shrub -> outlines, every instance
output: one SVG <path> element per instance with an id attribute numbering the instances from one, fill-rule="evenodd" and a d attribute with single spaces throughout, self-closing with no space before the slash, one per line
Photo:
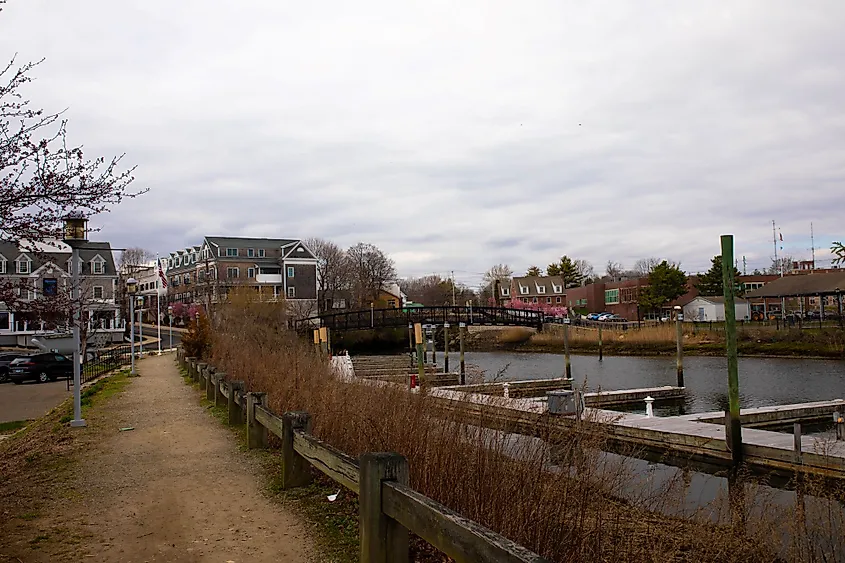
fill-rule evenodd
<path id="1" fill-rule="evenodd" d="M 210 354 L 212 340 L 211 337 L 211 327 L 207 316 L 201 313 L 197 317 L 190 320 L 186 331 L 182 337 L 182 346 L 187 356 L 199 358 L 207 358 Z"/>

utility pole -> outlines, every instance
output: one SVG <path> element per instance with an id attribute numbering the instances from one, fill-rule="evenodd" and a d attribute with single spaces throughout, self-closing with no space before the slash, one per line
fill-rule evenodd
<path id="1" fill-rule="evenodd" d="M 814 271 L 815 267 L 815 254 L 814 237 L 814 233 L 813 224 L 812 221 L 810 225 L 811 229 L 811 244 L 812 268 Z"/>
<path id="2" fill-rule="evenodd" d="M 452 279 L 452 306 L 455 307 L 456 305 L 455 281 L 454 270 L 451 271 Z"/>
<path id="3" fill-rule="evenodd" d="M 743 275 L 747 275 L 747 264 L 746 257 L 744 256 L 742 257 L 743 265 Z"/>

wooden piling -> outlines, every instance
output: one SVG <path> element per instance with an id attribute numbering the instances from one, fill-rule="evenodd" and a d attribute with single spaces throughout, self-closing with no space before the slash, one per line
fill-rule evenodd
<path id="1" fill-rule="evenodd" d="M 676 306 L 676 360 L 677 382 L 677 387 L 684 387 L 683 352 L 683 329 L 682 325 L 683 321 L 683 311 L 680 306 Z"/>
<path id="2" fill-rule="evenodd" d="M 460 377 L 459 381 L 461 385 L 466 385 L 465 366 L 465 341 L 466 323 L 459 323 L 459 327 L 460 371 Z"/>
<path id="3" fill-rule="evenodd" d="M 408 530 L 403 526 L 385 514 L 382 509 L 382 482 L 393 481 L 406 486 L 409 482 L 408 462 L 403 456 L 393 453 L 365 453 L 359 458 L 360 474 L 359 510 L 360 563 L 407 563 L 409 559 L 409 543 Z"/>
<path id="4" fill-rule="evenodd" d="M 569 330 L 570 320 L 568 317 L 564 319 L 564 344 L 565 366 L 565 370 L 564 375 L 566 379 L 572 379 L 571 366 L 569 346 Z"/>
<path id="5" fill-rule="evenodd" d="M 409 352 L 410 364 L 411 368 L 415 368 L 415 361 L 414 356 L 415 352 L 414 333 L 414 327 L 412 323 L 408 323 L 409 347 Z"/>
<path id="6" fill-rule="evenodd" d="M 436 325 L 432 325 L 431 334 L 431 353 L 432 363 L 436 366 L 437 362 L 436 359 L 436 334 L 437 330 Z"/>
<path id="7" fill-rule="evenodd" d="M 424 349 L 423 340 L 422 327 L 420 323 L 414 324 L 414 329 L 417 353 L 417 363 L 419 378 L 417 384 L 421 386 L 425 375 Z"/>
<path id="8" fill-rule="evenodd" d="M 736 321 L 735 298 L 734 257 L 734 246 L 733 235 L 721 235 L 721 241 L 723 276 L 723 289 L 725 305 L 725 325 L 726 347 L 728 370 L 728 385 L 732 463 L 737 467 L 742 461 L 742 438 L 740 418 Z"/>
<path id="9" fill-rule="evenodd" d="M 449 374 L 449 330 L 450 326 L 448 322 L 444 322 L 444 372 Z"/>
<path id="10" fill-rule="evenodd" d="M 603 361 L 603 345 L 602 330 L 602 326 L 603 325 L 599 324 L 598 329 L 598 349 L 599 361 Z"/>

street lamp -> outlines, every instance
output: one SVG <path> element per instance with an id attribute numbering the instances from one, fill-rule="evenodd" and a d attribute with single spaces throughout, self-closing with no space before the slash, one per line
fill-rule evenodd
<path id="1" fill-rule="evenodd" d="M 138 287 L 138 283 L 136 279 L 131 277 L 125 281 L 129 304 L 129 316 L 131 340 L 131 367 L 130 376 L 136 376 L 137 374 L 135 368 L 135 348 L 134 325 L 134 311 L 135 297 Z"/>
<path id="2" fill-rule="evenodd" d="M 138 316 L 138 323 L 139 341 L 138 345 L 139 349 L 139 357 L 143 358 L 143 309 L 145 301 L 143 296 L 137 296 Z"/>
<path id="3" fill-rule="evenodd" d="M 170 304 L 167 309 L 169 320 L 169 340 L 170 344 L 169 347 L 172 352 L 173 349 L 172 328 L 173 312 L 173 308 Z"/>
<path id="4" fill-rule="evenodd" d="M 84 427 L 88 424 L 81 418 L 81 393 L 80 336 L 81 308 L 82 304 L 79 283 L 79 248 L 87 244 L 87 227 L 88 219 L 81 212 L 72 212 L 63 218 L 63 240 L 72 250 L 71 265 L 72 277 L 72 288 L 78 300 L 77 304 L 72 304 L 73 310 L 73 338 L 74 342 L 73 361 L 74 395 L 74 419 L 70 422 L 71 427 Z"/>

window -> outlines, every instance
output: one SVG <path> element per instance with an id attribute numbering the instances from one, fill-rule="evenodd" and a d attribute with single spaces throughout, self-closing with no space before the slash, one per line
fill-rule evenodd
<path id="1" fill-rule="evenodd" d="M 173 266 L 174 262 L 172 258 L 169 258 L 168 261 L 168 269 L 173 268 Z"/>
<path id="2" fill-rule="evenodd" d="M 537 297 L 533 297 L 532 299 L 532 303 L 538 303 L 538 299 Z"/>
<path id="3" fill-rule="evenodd" d="M 547 297 L 546 299 L 546 303 L 549 304 L 553 303 L 552 302 L 552 298 L 551 297 Z"/>
<path id="4" fill-rule="evenodd" d="M 203 270 L 199 270 L 197 274 L 197 278 L 198 282 L 204 282 L 205 280 L 205 273 Z"/>
<path id="5" fill-rule="evenodd" d="M 104 292 L 103 290 L 103 286 L 94 286 L 93 289 L 93 298 L 96 299 L 103 299 Z"/>
<path id="6" fill-rule="evenodd" d="M 102 260 L 96 259 L 91 262 L 93 274 L 103 274 L 105 270 L 104 265 L 104 261 Z"/>
<path id="7" fill-rule="evenodd" d="M 501 289 L 503 297 L 504 296 L 509 296 L 510 291 L 508 287 L 502 287 Z"/>
<path id="8" fill-rule="evenodd" d="M 184 276 L 184 284 L 186 285 L 190 285 L 191 283 L 191 277 L 190 273 L 186 273 Z"/>
<path id="9" fill-rule="evenodd" d="M 395 299 L 391 299 L 387 301 L 387 306 L 390 308 L 395 308 L 396 306 L 396 301 Z"/>
<path id="10" fill-rule="evenodd" d="M 295 287 L 288 287 L 287 290 L 287 297 L 290 298 L 295 298 Z"/>
<path id="11" fill-rule="evenodd" d="M 556 299 L 556 303 L 561 303 L 562 299 L 560 296 L 557 296 Z"/>
<path id="12" fill-rule="evenodd" d="M 611 289 L 609 290 L 605 290 L 605 305 L 618 304 L 619 302 L 619 289 Z"/>
<path id="13" fill-rule="evenodd" d="M 239 276 L 239 268 L 235 267 L 234 268 L 230 267 L 231 268 L 227 268 L 227 278 L 238 278 Z"/>
<path id="14" fill-rule="evenodd" d="M 7 264 L 7 260 L 4 258 L 0 257 L 0 274 L 5 274 L 6 272 Z"/>
<path id="15" fill-rule="evenodd" d="M 42 292 L 44 296 L 56 296 L 58 292 L 58 284 L 56 278 L 44 278 L 42 282 Z"/>
<path id="16" fill-rule="evenodd" d="M 304 252 L 304 248 L 300 246 L 297 250 L 299 252 Z"/>
<path id="17" fill-rule="evenodd" d="M 258 257 L 260 258 L 264 258 L 265 256 L 265 249 L 261 248 L 263 249 L 258 249 Z"/>
<path id="18" fill-rule="evenodd" d="M 546 290 L 546 288 L 547 287 L 538 285 L 536 286 L 538 294 L 545 294 Z"/>
<path id="19" fill-rule="evenodd" d="M 0 330 L 10 330 L 10 314 L 7 312 L 0 312 Z"/>
<path id="20" fill-rule="evenodd" d="M 247 277 L 250 278 L 255 278 L 255 268 L 248 268 L 248 273 Z"/>
<path id="21" fill-rule="evenodd" d="M 248 250 L 247 248 L 247 256 L 251 258 L 254 257 L 254 250 L 253 248 L 249 248 Z"/>
<path id="22" fill-rule="evenodd" d="M 236 248 L 227 248 L 226 251 L 226 256 L 229 257 L 237 257 L 238 255 L 238 249 Z"/>
<path id="23" fill-rule="evenodd" d="M 520 293 L 524 295 L 529 293 L 529 288 L 526 286 L 521 286 L 520 284 Z"/>
<path id="24" fill-rule="evenodd" d="M 561 285 L 553 285 L 553 289 L 554 293 L 558 294 L 562 293 L 562 289 L 563 289 Z"/>
<path id="25" fill-rule="evenodd" d="M 521 298 L 521 301 L 524 303 L 528 303 L 528 298 Z"/>
<path id="26" fill-rule="evenodd" d="M 21 274 L 27 274 L 31 273 L 31 260 L 25 256 L 20 256 L 16 261 L 16 273 Z"/>
<path id="27" fill-rule="evenodd" d="M 287 268 L 287 277 L 290 278 L 294 278 L 295 276 L 295 268 L 291 266 Z"/>

